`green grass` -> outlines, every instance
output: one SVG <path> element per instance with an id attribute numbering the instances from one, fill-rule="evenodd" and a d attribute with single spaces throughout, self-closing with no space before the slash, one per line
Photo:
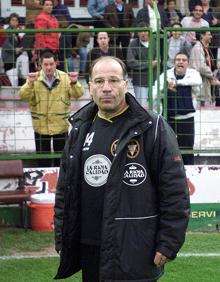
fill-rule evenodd
<path id="1" fill-rule="evenodd" d="M 184 257 L 178 256 L 175 261 L 166 264 L 165 271 L 165 275 L 158 281 L 163 282 L 220 282 L 220 257 Z M 0 260 L 0 282 L 48 282 L 53 281 L 53 278 L 56 273 L 59 262 L 58 256 L 53 258 L 21 259 Z M 53 233 L 42 233 L 30 231 L 25 232 L 24 230 L 12 228 L 8 229 L 0 229 L 0 255 L 8 255 L 22 251 L 32 251 L 41 250 L 52 245 L 53 245 Z M 183 248 L 181 249 L 181 253 L 216 253 L 220 254 L 220 233 L 188 233 L 186 237 L 186 241 Z M 70 282 L 81 282 L 81 274 L 79 273 L 72 277 L 61 281 Z"/>
<path id="2" fill-rule="evenodd" d="M 39 251 L 54 245 L 54 236 L 53 232 L 37 232 L 30 230 L 25 231 L 24 229 L 12 228 L 0 228 L 0 254 L 1 256 L 6 255 L 10 255 L 13 253 L 22 252 L 26 252 Z"/>

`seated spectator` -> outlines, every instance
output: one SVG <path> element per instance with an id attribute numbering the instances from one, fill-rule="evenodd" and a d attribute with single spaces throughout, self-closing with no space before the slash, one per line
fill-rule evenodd
<path id="1" fill-rule="evenodd" d="M 60 17 L 63 16 L 65 17 L 67 22 L 68 22 L 68 25 L 71 24 L 72 19 L 69 11 L 67 7 L 59 2 L 62 2 L 59 0 L 53 0 L 53 8 L 52 15 L 54 15 L 59 20 Z"/>
<path id="2" fill-rule="evenodd" d="M 173 31 L 171 32 L 171 36 L 168 40 L 168 59 L 167 64 L 168 68 L 170 68 L 174 67 L 174 60 L 176 56 L 177 53 L 182 52 L 187 53 L 188 57 L 190 54 L 190 52 L 192 47 L 190 43 L 182 36 L 182 32 L 180 31 Z M 180 28 L 183 26 L 179 23 L 175 23 L 171 25 L 174 28 Z"/>
<path id="3" fill-rule="evenodd" d="M 35 23 L 35 29 L 58 29 L 59 27 L 58 21 L 56 17 L 52 15 L 53 5 L 53 0 L 43 0 L 43 4 L 41 13 L 37 16 Z M 39 51 L 47 48 L 51 50 L 55 53 L 58 52 L 59 46 L 59 33 L 57 32 L 54 32 L 50 33 L 35 33 L 35 48 L 38 53 Z"/>
<path id="4" fill-rule="evenodd" d="M 133 39 L 130 43 L 128 47 L 127 54 L 127 65 L 131 70 L 132 81 L 134 88 L 135 97 L 142 106 L 143 107 L 147 107 L 148 95 L 148 89 L 149 81 L 148 83 L 149 65 L 149 51 L 148 32 L 144 31 L 142 32 L 138 32 L 138 38 Z M 155 70 L 158 62 L 154 59 L 152 63 L 153 69 Z M 138 27 L 147 27 L 146 23 L 143 22 L 138 24 Z M 155 57 L 156 46 L 152 47 L 153 53 L 153 57 Z"/>
<path id="5" fill-rule="evenodd" d="M 132 6 L 130 4 L 126 4 L 123 0 L 115 0 L 115 2 L 106 6 L 105 8 L 104 19 L 104 23 L 105 27 L 112 28 L 121 28 L 130 27 L 133 25 L 134 21 L 134 14 Z M 123 33 L 118 33 L 120 34 L 112 33 L 111 36 L 111 44 L 116 44 L 116 46 L 121 47 L 123 55 L 124 61 L 126 61 L 127 52 L 127 48 L 129 44 L 131 36 L 131 32 L 125 32 Z"/>
<path id="6" fill-rule="evenodd" d="M 39 3 L 42 1 L 38 0 L 25 0 L 26 13 L 25 22 L 25 26 L 28 28 L 34 28 L 35 22 L 36 17 L 39 15 L 42 9 L 42 5 Z"/>
<path id="7" fill-rule="evenodd" d="M 97 39 L 98 47 L 96 47 L 90 50 L 87 56 L 86 65 L 86 71 L 85 69 L 87 84 L 89 81 L 89 72 L 91 63 L 98 58 L 102 56 L 114 56 L 120 59 L 124 58 L 123 57 L 121 49 L 122 48 L 111 46 L 109 44 L 110 39 L 107 32 L 99 32 L 97 35 Z"/>
<path id="8" fill-rule="evenodd" d="M 41 0 L 25 0 L 26 15 L 25 20 L 25 28 L 29 29 L 33 29 L 35 26 L 35 22 L 36 18 L 40 13 L 42 10 Z M 29 65 L 30 71 L 35 71 L 35 62 L 33 59 L 33 51 L 35 43 L 35 33 L 26 33 L 23 38 L 22 41 L 22 46 L 27 52 L 30 64 L 29 62 Z"/>
<path id="9" fill-rule="evenodd" d="M 76 34 L 76 35 L 71 32 L 66 32 L 61 34 L 60 39 L 60 45 L 59 54 L 58 59 L 59 57 L 60 64 L 59 68 L 62 70 L 68 71 L 72 71 L 76 70 L 75 63 L 74 64 L 75 57 L 79 57 L 79 74 L 81 77 L 85 74 L 85 70 L 87 54 L 87 46 L 90 41 L 90 37 L 93 35 L 89 32 L 80 32 Z M 68 23 L 65 19 L 65 17 L 61 16 L 60 18 L 59 16 L 60 22 L 59 20 L 61 29 L 62 28 L 66 28 Z M 71 24 L 68 28 L 90 28 L 87 26 L 83 26 L 75 24 Z"/>
<path id="10" fill-rule="evenodd" d="M 91 16 L 93 21 L 92 25 L 96 28 L 101 28 L 105 27 L 104 22 L 103 23 L 104 17 L 105 7 L 112 2 L 114 2 L 114 0 L 88 0 L 88 2 L 87 6 L 88 12 Z M 97 47 L 97 34 L 96 32 L 94 39 L 94 47 Z"/>
<path id="11" fill-rule="evenodd" d="M 29 65 L 28 58 L 27 54 L 23 52 L 23 47 L 21 47 L 21 38 L 19 34 L 15 33 L 8 33 L 6 39 L 3 44 L 2 49 L 2 59 L 4 64 L 4 68 L 7 75 L 10 81 L 12 86 L 16 86 L 15 87 L 19 85 L 19 78 L 22 79 L 26 79 L 27 75 L 29 71 Z M 18 14 L 14 13 L 12 13 L 9 17 L 9 23 L 8 30 L 15 29 L 15 30 L 19 29 L 19 18 Z"/>
<path id="12" fill-rule="evenodd" d="M 167 0 L 167 8 L 165 9 L 165 13 L 166 12 L 170 27 L 173 23 L 180 22 L 182 20 L 183 16 L 180 11 L 176 8 L 176 0 Z"/>
<path id="13" fill-rule="evenodd" d="M 145 22 L 148 26 L 152 28 L 153 32 L 156 32 L 157 30 L 157 24 L 156 15 L 154 11 L 153 7 L 155 0 L 144 0 L 144 7 L 138 11 L 136 18 L 136 24 L 140 22 Z M 160 22 L 161 26 L 159 26 L 159 30 L 160 28 L 161 30 L 169 25 L 169 22 L 166 14 L 163 7 L 162 8 L 160 4 L 158 7 L 158 9 L 160 16 Z"/>
<path id="14" fill-rule="evenodd" d="M 212 104 L 211 85 L 217 85 L 218 83 L 217 79 L 214 76 L 212 70 L 213 72 L 213 63 L 211 51 L 209 47 L 212 37 L 211 33 L 208 31 L 200 31 L 202 32 L 196 34 L 197 40 L 191 51 L 190 58 L 190 66 L 197 70 L 200 74 L 202 78 L 202 87 L 200 97 L 198 97 L 201 106 L 210 105 Z"/>
<path id="15" fill-rule="evenodd" d="M 192 14 L 192 16 L 187 16 L 182 19 L 181 23 L 183 28 L 190 28 L 209 27 L 209 23 L 205 20 L 202 17 L 203 13 L 203 9 L 202 5 L 198 4 L 196 4 L 193 9 Z M 188 42 L 192 44 L 193 44 L 197 41 L 196 40 L 195 32 L 193 31 L 189 32 L 184 32 L 183 35 Z"/>

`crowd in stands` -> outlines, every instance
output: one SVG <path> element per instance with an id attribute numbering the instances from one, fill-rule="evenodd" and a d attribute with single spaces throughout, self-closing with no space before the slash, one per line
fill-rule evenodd
<path id="1" fill-rule="evenodd" d="M 9 85 L 20 86 L 24 83 L 29 71 L 34 71 L 40 68 L 39 64 L 40 52 L 46 48 L 57 54 L 59 63 L 58 68 L 64 71 L 76 71 L 75 59 L 79 59 L 79 67 L 77 67 L 81 77 L 85 77 L 88 82 L 88 67 L 94 58 L 113 54 L 122 58 L 129 68 L 136 96 L 142 105 L 146 104 L 148 87 L 148 52 L 148 40 L 142 40 L 141 35 L 129 32 L 102 34 L 101 38 L 90 32 L 73 33 L 69 31 L 61 34 L 57 32 L 43 33 L 25 33 L 15 33 L 1 34 L 0 42 L 1 50 L 1 73 L 7 76 Z M 159 28 L 161 32 L 166 27 L 181 28 L 220 27 L 220 0 L 198 0 L 194 1 L 172 0 L 164 0 L 156 1 L 160 17 L 159 27 L 154 10 L 154 0 L 144 0 L 143 8 L 138 9 L 135 17 L 133 6 L 121 0 L 88 0 L 88 11 L 92 18 L 92 27 L 99 28 L 112 28 L 146 26 L 150 27 L 154 33 Z M 206 47 L 200 39 L 201 35 L 193 31 L 189 32 L 171 31 L 168 40 L 168 56 L 167 69 L 174 67 L 175 55 L 180 51 L 185 51 L 190 58 L 190 65 L 199 71 L 203 79 L 203 93 L 200 97 L 203 105 L 214 105 L 219 106 L 218 87 L 218 78 L 215 74 L 219 68 L 220 54 L 220 37 L 219 32 L 214 32 L 210 35 L 212 39 Z M 13 12 L 9 17 L 7 25 L 0 27 L 8 30 L 28 28 L 29 29 L 88 28 L 90 27 L 75 23 L 67 7 L 58 0 L 49 1 L 25 0 L 26 12 L 25 25 L 20 25 L 20 16 Z M 201 66 L 202 61 L 210 70 L 208 77 Z M 93 38 L 94 50 L 87 50 L 92 36 Z M 145 87 L 145 94 L 137 94 L 141 87 Z M 161 64 L 163 61 L 163 52 L 161 52 Z M 164 45 L 161 39 L 161 51 Z M 156 65 L 153 61 L 153 68 L 155 71 Z M 143 34 L 142 38 L 148 36 Z M 206 96 L 205 100 L 201 97 Z"/>
<path id="2" fill-rule="evenodd" d="M 8 83 L 13 86 L 23 86 L 30 72 L 40 71 L 41 67 L 39 62 L 42 52 L 49 50 L 58 57 L 57 69 L 66 72 L 79 71 L 79 76 L 89 81 L 88 73 L 91 62 L 101 56 L 115 56 L 122 59 L 129 69 L 130 77 L 134 87 L 134 95 L 143 107 L 147 107 L 149 80 L 149 67 L 153 70 L 152 80 L 155 80 L 156 67 L 158 63 L 156 59 L 156 47 L 153 45 L 152 64 L 149 63 L 149 46 L 148 31 L 134 33 L 126 32 L 113 33 L 101 32 L 95 34 L 88 32 L 73 33 L 67 29 L 72 28 L 90 28 L 85 26 L 75 23 L 67 7 L 58 0 L 25 0 L 26 14 L 25 25 L 20 25 L 20 16 L 13 12 L 9 17 L 7 25 L 1 27 L 10 31 L 14 29 L 21 31 L 14 33 L 1 33 L 0 41 L 1 47 L 1 59 L 4 63 L 0 65 L 2 75 L 8 76 Z M 92 27 L 99 28 L 112 28 L 149 27 L 154 33 L 159 29 L 162 34 L 165 27 L 181 28 L 220 27 L 220 0 L 200 0 L 194 1 L 176 0 L 156 1 L 160 17 L 159 26 L 154 9 L 155 0 L 144 0 L 143 8 L 139 9 L 135 16 L 133 7 L 122 0 L 88 0 L 88 11 L 92 19 Z M 202 84 L 196 98 L 200 106 L 220 106 L 220 32 L 203 31 L 199 32 L 174 30 L 168 34 L 168 54 L 167 69 L 174 73 L 176 57 L 179 53 L 187 54 L 187 67 L 192 68 L 198 72 L 202 80 Z M 53 32 L 43 33 L 45 32 L 22 33 L 23 28 L 48 30 L 52 28 Z M 59 28 L 64 28 L 68 31 L 61 33 L 54 31 Z M 93 36 L 93 48 L 88 51 L 88 46 Z M 79 59 L 79 68 L 75 63 L 75 59 Z M 161 51 L 161 63 L 163 63 L 163 51 Z M 161 50 L 163 50 L 163 43 L 161 39 Z M 4 83 L 1 76 L 2 85 Z"/>

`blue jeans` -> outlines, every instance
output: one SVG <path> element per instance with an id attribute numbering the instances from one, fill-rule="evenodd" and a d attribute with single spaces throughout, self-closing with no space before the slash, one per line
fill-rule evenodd
<path id="1" fill-rule="evenodd" d="M 79 67 L 79 72 L 83 73 L 85 72 L 85 68 L 87 56 L 87 48 L 83 47 L 78 49 L 80 58 Z M 74 63 L 74 57 L 72 56 L 67 58 L 66 58 L 68 70 L 68 72 L 73 72 L 75 68 Z"/>
<path id="2" fill-rule="evenodd" d="M 87 48 L 83 47 L 82 47 L 80 48 L 79 49 L 80 63 L 79 68 L 79 72 L 84 73 L 85 71 L 86 62 L 87 56 Z"/>
<path id="3" fill-rule="evenodd" d="M 135 96 L 137 100 L 141 105 L 141 106 L 145 108 L 147 107 L 148 99 L 148 89 L 147 87 L 135 86 L 134 84 L 134 90 Z"/>

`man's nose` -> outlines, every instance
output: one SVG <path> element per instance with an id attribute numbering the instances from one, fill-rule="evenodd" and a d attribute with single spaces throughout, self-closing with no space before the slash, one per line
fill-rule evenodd
<path id="1" fill-rule="evenodd" d="M 109 90 L 110 89 L 111 91 L 111 86 L 108 80 L 106 78 L 104 81 L 103 90 Z"/>

